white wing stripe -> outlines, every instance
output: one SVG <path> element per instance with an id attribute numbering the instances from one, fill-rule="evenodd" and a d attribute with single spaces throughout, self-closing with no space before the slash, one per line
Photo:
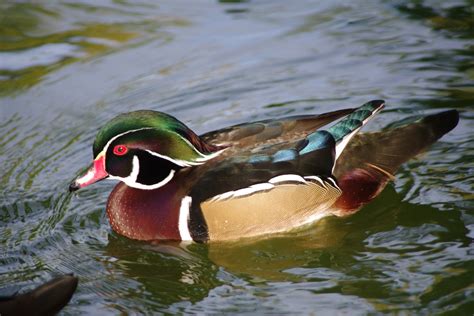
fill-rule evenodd
<path id="1" fill-rule="evenodd" d="M 292 174 L 284 174 L 286 175 L 281 175 L 270 179 L 268 182 L 271 183 L 285 182 L 289 181 L 293 181 L 297 182 L 306 183 L 305 179 L 302 177 L 298 175 Z"/>
<path id="2" fill-rule="evenodd" d="M 320 177 L 314 176 L 306 176 L 303 178 L 310 180 L 314 180 L 318 182 L 324 187 L 326 187 L 325 183 L 324 183 Z"/>
<path id="3" fill-rule="evenodd" d="M 318 182 L 322 187 L 327 189 L 327 185 L 320 177 L 316 176 L 305 176 L 304 178 L 298 175 L 290 174 L 285 174 L 287 175 L 282 175 L 272 178 L 267 182 L 255 184 L 245 188 L 240 189 L 233 191 L 229 191 L 215 196 L 210 199 L 210 201 L 219 201 L 234 198 L 242 197 L 251 195 L 257 192 L 265 191 L 273 189 L 278 183 L 285 182 L 292 182 L 295 184 L 308 184 L 308 180 L 312 180 Z M 337 185 L 333 179 L 327 178 L 331 183 L 329 184 L 335 188 L 339 189 Z"/>
<path id="4" fill-rule="evenodd" d="M 341 190 L 338 186 L 336 182 L 330 177 L 326 178 L 332 183 L 333 187 L 337 188 L 337 189 Z"/>

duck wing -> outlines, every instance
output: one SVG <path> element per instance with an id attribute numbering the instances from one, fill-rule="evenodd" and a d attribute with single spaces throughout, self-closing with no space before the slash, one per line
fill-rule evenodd
<path id="1" fill-rule="evenodd" d="M 195 169 L 195 181 L 189 194 L 191 198 L 191 217 L 198 220 L 191 221 L 194 240 L 218 239 L 222 240 L 235 239 L 242 235 L 247 237 L 282 231 L 311 222 L 325 215 L 341 194 L 332 173 L 338 149 L 344 146 L 349 140 L 368 120 L 383 107 L 383 101 L 372 101 L 355 110 L 351 110 L 345 118 L 327 130 L 312 131 L 301 138 L 278 142 L 270 141 L 273 137 L 252 146 L 233 146 L 228 149 L 225 157 Z M 346 112 L 330 115 L 332 120 Z M 257 133 L 240 139 L 258 137 Z"/>
<path id="2" fill-rule="evenodd" d="M 353 112 L 356 109 L 344 109 L 317 115 L 305 115 L 285 117 L 278 120 L 265 120 L 249 123 L 245 123 L 233 126 L 223 129 L 206 133 L 199 137 L 207 143 L 217 145 L 221 145 L 245 147 L 269 141 L 276 143 L 287 140 L 302 139 L 316 130 L 332 122 Z"/>

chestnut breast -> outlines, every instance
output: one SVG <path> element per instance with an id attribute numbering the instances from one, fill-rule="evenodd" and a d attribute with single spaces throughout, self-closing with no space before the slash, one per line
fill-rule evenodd
<path id="1" fill-rule="evenodd" d="M 158 239 L 181 240 L 178 225 L 181 200 L 178 193 L 176 181 L 171 181 L 168 185 L 154 190 L 142 190 L 129 187 L 123 183 L 119 183 L 114 189 L 110 195 L 107 204 L 107 213 L 113 230 L 120 234 L 133 239 L 144 240 L 156 240 Z"/>

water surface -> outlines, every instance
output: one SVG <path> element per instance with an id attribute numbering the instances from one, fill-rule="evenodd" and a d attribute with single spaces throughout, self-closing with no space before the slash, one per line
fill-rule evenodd
<path id="1" fill-rule="evenodd" d="M 80 276 L 79 288 L 64 313 L 219 313 L 332 314 L 336 313 L 471 314 L 474 309 L 474 165 L 474 44 L 473 1 L 300 1 L 296 2 L 280 1 L 83 1 L 0 4 L 0 184 L 0 293 L 31 288 L 57 274 L 70 273 Z M 408 117 L 454 108 L 462 114 L 459 126 L 418 158 L 403 165 L 395 180 L 376 200 L 351 218 L 326 218 L 309 229 L 272 238 L 223 244 L 142 243 L 123 238 L 111 230 L 104 212 L 105 202 L 115 183 L 104 181 L 70 196 L 67 184 L 91 162 L 91 144 L 98 128 L 118 113 L 139 109 L 161 110 L 178 117 L 199 133 L 242 122 L 305 113 L 316 113 L 360 105 L 370 99 L 386 99 L 387 107 L 365 130 L 376 130 Z"/>

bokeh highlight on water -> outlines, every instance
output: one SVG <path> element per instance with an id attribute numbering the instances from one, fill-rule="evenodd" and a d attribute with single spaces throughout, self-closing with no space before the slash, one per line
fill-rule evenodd
<path id="1" fill-rule="evenodd" d="M 0 4 L 0 180 L 0 295 L 34 287 L 57 274 L 74 273 L 80 277 L 79 289 L 63 314 L 94 313 L 257 313 L 322 314 L 345 313 L 471 314 L 474 309 L 474 206 L 473 181 L 474 30 L 472 1 L 454 1 L 286 1 L 87 1 L 11 2 Z M 139 109 L 155 109 L 175 115 L 199 133 L 242 122 L 305 113 L 315 113 L 356 106 L 374 98 L 387 100 L 387 108 L 365 130 L 376 130 L 410 117 L 456 107 L 462 116 L 458 127 L 424 154 L 404 165 L 393 182 L 375 201 L 353 216 L 344 219 L 328 218 L 307 229 L 265 239 L 219 244 L 142 243 L 130 240 L 113 233 L 104 214 L 105 202 L 114 182 L 102 182 L 73 196 L 66 191 L 69 183 L 91 160 L 91 144 L 99 126 L 118 113 Z"/>

